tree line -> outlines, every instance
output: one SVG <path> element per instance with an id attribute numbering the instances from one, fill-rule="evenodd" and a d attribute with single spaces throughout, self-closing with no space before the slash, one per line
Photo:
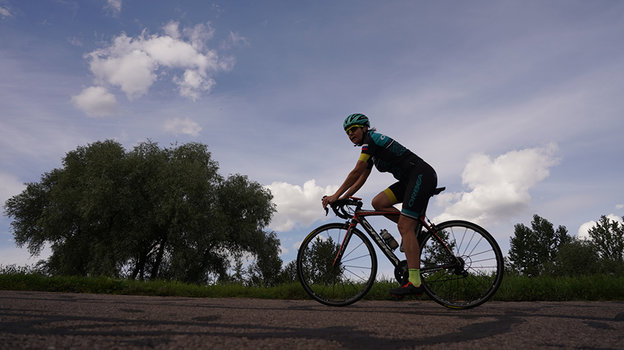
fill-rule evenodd
<path id="1" fill-rule="evenodd" d="M 587 275 L 602 273 L 624 275 L 624 225 L 603 215 L 595 226 L 588 230 L 589 239 L 570 236 L 565 226 L 559 226 L 555 229 L 553 223 L 535 214 L 530 227 L 520 224 L 515 225 L 514 234 L 510 241 L 510 248 L 505 267 L 508 272 L 529 276 L 552 275 L 564 276 Z"/>
<path id="2" fill-rule="evenodd" d="M 50 246 L 53 254 L 38 266 L 39 270 L 51 275 L 103 276 L 144 280 L 164 279 L 200 284 L 222 282 L 237 282 L 252 285 L 273 285 L 296 280 L 296 268 L 294 260 L 283 267 L 279 256 L 280 242 L 275 233 L 266 230 L 276 209 L 270 191 L 244 175 L 237 174 L 224 177 L 218 173 L 219 167 L 204 144 L 192 143 L 162 148 L 150 141 L 140 143 L 128 152 L 117 141 L 107 140 L 79 147 L 64 156 L 61 167 L 43 174 L 39 182 L 28 183 L 24 191 L 6 201 L 4 208 L 6 215 L 13 219 L 11 225 L 16 244 L 20 247 L 26 246 L 32 255 L 37 255 L 46 244 Z M 547 274 L 560 275 L 578 275 L 600 273 L 624 274 L 624 225 L 604 217 L 588 232 L 591 239 L 585 240 L 570 236 L 565 226 L 555 227 L 547 220 L 535 214 L 530 227 L 520 224 L 515 225 L 505 266 L 508 273 L 536 276 Z"/>

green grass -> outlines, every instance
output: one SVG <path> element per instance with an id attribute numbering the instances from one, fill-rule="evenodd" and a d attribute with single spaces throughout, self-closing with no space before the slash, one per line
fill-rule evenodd
<path id="1" fill-rule="evenodd" d="M 545 276 L 537 277 L 511 276 L 505 276 L 502 284 L 493 299 L 505 301 L 562 301 L 585 300 L 595 301 L 602 300 L 609 300 L 620 301 L 624 300 L 624 276 L 614 276 L 601 274 L 599 275 L 560 277 Z"/>
<path id="2" fill-rule="evenodd" d="M 0 274 L 0 290 L 19 290 L 79 293 L 114 294 L 160 296 L 211 297 L 237 297 L 283 299 L 301 299 L 306 297 L 305 293 L 298 283 L 285 284 L 275 287 L 250 287 L 239 284 L 196 285 L 173 281 L 142 281 L 119 279 L 114 279 L 106 277 L 88 277 L 62 276 L 48 277 L 38 274 L 19 274 Z"/>
<path id="3" fill-rule="evenodd" d="M 109 277 L 86 277 L 64 276 L 48 277 L 37 273 L 5 271 L 0 277 L 0 290 L 17 290 L 59 292 L 162 296 L 205 297 L 234 297 L 276 299 L 309 299 L 300 284 L 296 282 L 270 287 L 252 287 L 236 284 L 198 285 L 167 281 L 141 281 L 107 278 Z M 548 301 L 603 300 L 624 301 L 624 276 L 593 275 L 591 276 L 565 277 L 541 277 L 505 276 L 502 284 L 492 300 L 503 301 Z M 390 300 L 388 290 L 397 286 L 395 281 L 377 281 L 365 298 L 369 300 Z"/>

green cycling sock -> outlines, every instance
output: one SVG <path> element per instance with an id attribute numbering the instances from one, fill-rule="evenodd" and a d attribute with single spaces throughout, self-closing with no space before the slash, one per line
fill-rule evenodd
<path id="1" fill-rule="evenodd" d="M 409 271 L 409 281 L 416 287 L 420 286 L 421 284 L 420 273 L 420 269 L 414 269 L 410 268 Z"/>

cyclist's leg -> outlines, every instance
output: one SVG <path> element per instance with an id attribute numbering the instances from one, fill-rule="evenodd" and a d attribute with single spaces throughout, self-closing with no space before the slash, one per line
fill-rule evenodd
<path id="1" fill-rule="evenodd" d="M 403 204 L 400 217 L 398 222 L 398 226 L 402 239 L 403 246 L 406 256 L 409 273 L 409 282 L 399 288 L 391 289 L 390 294 L 400 297 L 407 295 L 418 295 L 424 293 L 424 287 L 421 283 L 420 272 L 420 248 L 417 235 L 417 229 L 419 230 L 420 217 L 424 216 L 429 199 L 434 192 L 437 185 L 437 177 L 434 170 L 427 163 L 422 163 L 418 166 L 413 166 L 406 182 L 406 188 L 402 197 Z"/>
<path id="2" fill-rule="evenodd" d="M 432 168 L 427 167 L 414 168 L 410 175 L 403 198 L 403 206 L 398 223 L 398 227 L 402 237 L 404 250 L 406 255 L 408 268 L 410 271 L 410 282 L 416 286 L 420 285 L 420 278 L 419 274 L 420 262 L 420 249 L 416 232 L 420 231 L 420 218 L 425 215 L 426 208 L 430 197 L 437 185 L 437 177 Z M 413 288 L 407 285 L 400 288 L 403 290 Z M 413 294 L 409 290 L 406 294 Z M 396 293 L 401 291 L 393 290 Z"/>
<path id="3" fill-rule="evenodd" d="M 405 192 L 405 185 L 401 182 L 397 182 L 375 196 L 372 202 L 372 205 L 375 210 L 382 211 L 387 211 L 400 212 L 394 205 L 401 202 L 403 193 Z M 387 215 L 386 217 L 398 224 L 399 215 Z"/>
<path id="4" fill-rule="evenodd" d="M 413 269 L 418 269 L 420 266 L 420 249 L 415 231 L 420 222 L 417 219 L 401 214 L 398 221 L 398 228 L 402 238 L 402 242 L 407 261 L 408 268 Z"/>
<path id="5" fill-rule="evenodd" d="M 419 266 L 420 268 L 420 249 L 416 234 L 414 233 L 419 221 L 406 215 L 401 214 L 398 223 L 399 230 L 401 233 L 403 241 L 403 248 L 404 248 L 407 261 L 409 275 L 408 282 L 398 288 L 391 289 L 390 294 L 400 298 L 407 295 L 422 295 L 425 290 L 421 282 Z"/>
<path id="6" fill-rule="evenodd" d="M 425 215 L 429 200 L 433 194 L 437 185 L 437 176 L 433 168 L 427 166 L 420 169 L 414 169 L 410 175 L 403 198 L 402 215 L 410 217 L 417 221 Z"/>

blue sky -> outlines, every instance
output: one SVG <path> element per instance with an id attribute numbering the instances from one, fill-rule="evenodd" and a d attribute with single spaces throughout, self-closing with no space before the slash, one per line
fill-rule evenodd
<path id="1" fill-rule="evenodd" d="M 429 216 L 439 221 L 449 218 L 473 219 L 491 230 L 506 254 L 515 223 L 529 224 L 535 213 L 577 235 L 603 215 L 624 216 L 623 112 L 624 70 L 624 3 L 620 1 L 257 1 L 199 1 L 60 0 L 34 1 L 0 0 L 0 198 L 2 202 L 23 190 L 26 182 L 38 181 L 42 173 L 60 166 L 64 153 L 98 140 L 115 139 L 129 149 L 148 138 L 166 147 L 172 143 L 199 142 L 207 144 L 223 175 L 242 173 L 272 190 L 278 210 L 271 225 L 281 239 L 284 262 L 294 259 L 298 244 L 314 226 L 329 220 L 319 206 L 321 195 L 333 192 L 354 165 L 358 154 L 340 127 L 345 116 L 353 112 L 366 113 L 378 130 L 398 140 L 433 165 L 447 191 L 430 202 Z M 33 264 L 25 248 L 15 248 L 6 215 L 0 218 L 0 264 Z M 394 181 L 391 175 L 374 172 L 358 194 L 367 201 Z M 379 220 L 379 228 L 393 225 Z"/>

